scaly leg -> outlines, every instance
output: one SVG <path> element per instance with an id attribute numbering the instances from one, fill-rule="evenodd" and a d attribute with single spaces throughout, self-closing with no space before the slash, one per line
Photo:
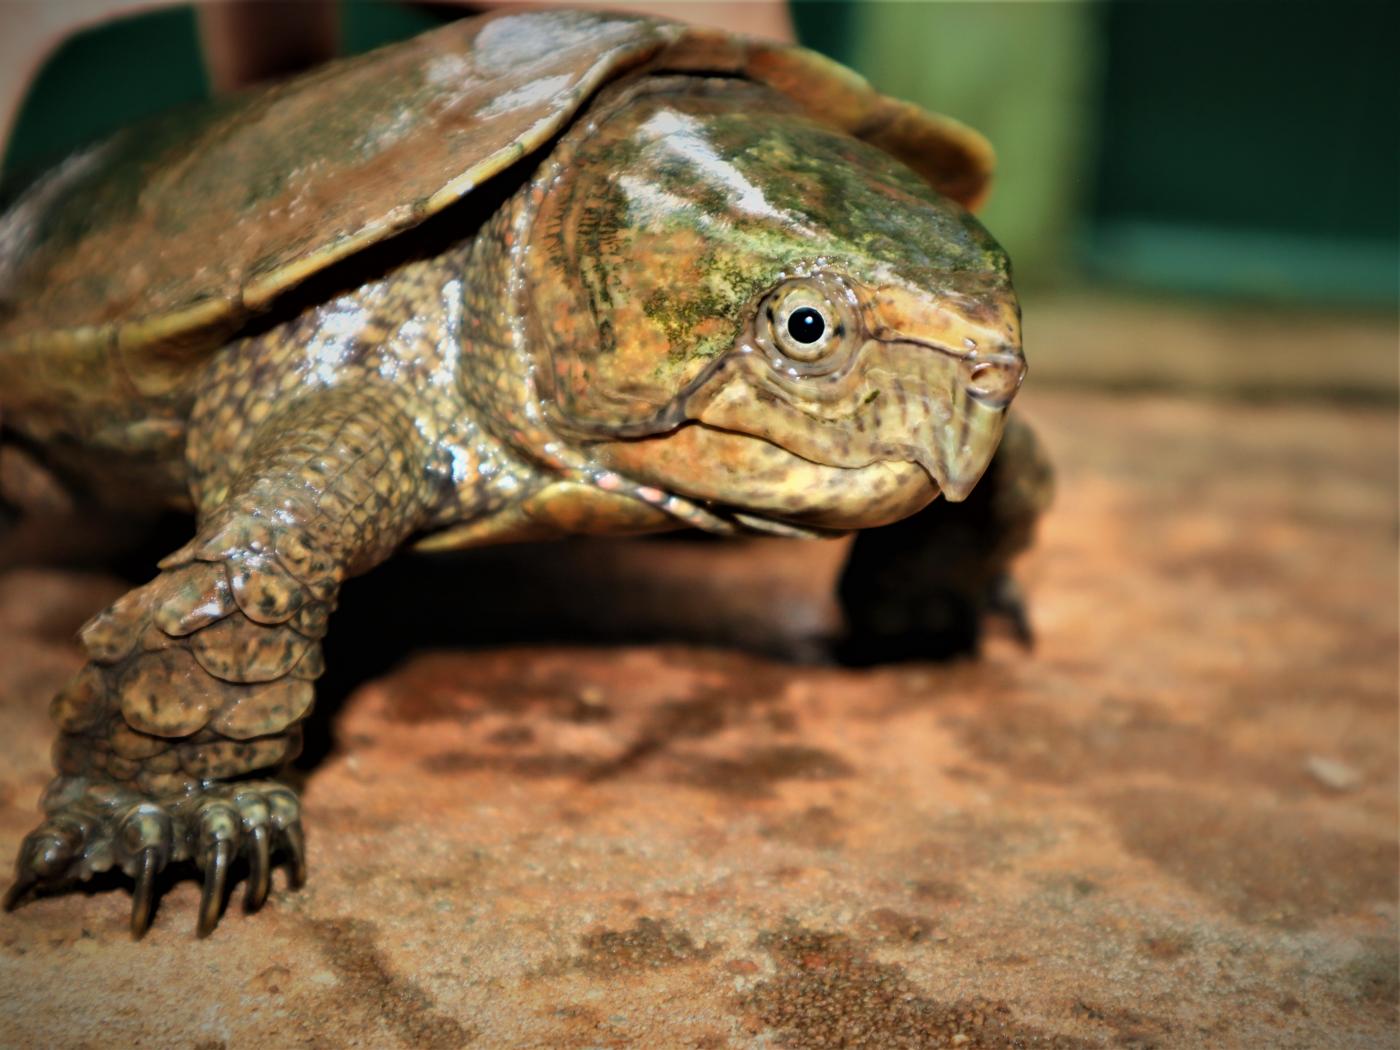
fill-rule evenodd
<path id="1" fill-rule="evenodd" d="M 230 481 L 208 485 L 219 504 L 206 510 L 194 541 L 161 562 L 162 573 L 97 616 L 80 633 L 89 662 L 53 701 L 52 713 L 61 733 L 54 753 L 58 774 L 44 796 L 45 821 L 24 841 L 5 905 L 12 908 L 34 888 L 84 878 L 115 865 L 135 880 L 130 928 L 139 937 L 150 923 L 156 875 L 170 862 L 192 860 L 204 875 L 198 929 L 205 936 L 218 921 L 231 868 L 241 858 L 247 865 L 246 907 L 254 911 L 267 896 L 272 858 L 285 853 L 293 886 L 305 877 L 305 857 L 299 800 L 275 775 L 300 750 L 300 723 L 312 707 L 313 682 L 323 670 L 320 645 L 343 578 L 381 561 L 424 520 L 433 496 L 425 447 L 392 389 L 372 388 L 323 390 L 307 395 L 260 424 Z"/>
<path id="2" fill-rule="evenodd" d="M 1030 545 L 1037 517 L 1049 506 L 1053 487 L 1050 466 L 1032 431 L 1012 415 L 991 467 L 966 500 L 958 504 L 939 499 L 921 512 L 895 524 L 858 534 L 841 578 L 839 596 L 847 617 L 848 633 L 839 653 L 848 662 L 864 664 L 898 660 L 944 658 L 977 651 L 986 617 L 1002 617 L 1023 644 L 1031 644 L 1031 627 L 1009 567 L 1014 557 Z"/>

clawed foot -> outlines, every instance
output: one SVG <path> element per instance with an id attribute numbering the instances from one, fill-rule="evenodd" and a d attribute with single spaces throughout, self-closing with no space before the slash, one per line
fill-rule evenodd
<path id="1" fill-rule="evenodd" d="M 1034 649 L 1035 639 L 1023 593 L 1016 579 L 1008 573 L 1001 573 L 990 585 L 984 597 L 983 615 L 989 619 L 1003 622 L 1013 638 L 1026 650 Z"/>
<path id="2" fill-rule="evenodd" d="M 943 660 L 978 654 L 989 626 L 995 625 L 1027 650 L 1034 647 L 1034 635 L 1020 587 L 1009 573 L 1000 573 L 980 589 L 926 586 L 902 590 L 889 586 L 879 602 L 867 601 L 851 619 L 849 634 L 837 648 L 837 657 L 844 662 L 858 666 L 914 660 Z"/>
<path id="3" fill-rule="evenodd" d="M 269 890 L 273 856 L 285 855 L 293 889 L 304 883 L 306 862 L 299 799 L 288 787 L 268 780 L 210 784 L 185 796 L 156 800 L 119 786 L 68 776 L 55 781 L 45 798 L 46 821 L 25 838 L 17 863 L 16 880 L 3 898 L 6 911 L 15 908 L 32 890 L 89 878 L 95 873 L 117 866 L 135 880 L 130 930 L 138 939 L 148 929 L 154 905 L 156 876 L 170 863 L 193 860 L 202 874 L 203 885 L 197 931 L 202 938 L 212 932 L 222 913 L 230 870 L 239 859 L 247 862 L 246 910 L 255 911 L 264 903 Z"/>

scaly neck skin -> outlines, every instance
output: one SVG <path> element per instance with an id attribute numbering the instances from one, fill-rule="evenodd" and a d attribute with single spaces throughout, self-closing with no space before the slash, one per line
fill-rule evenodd
<path id="1" fill-rule="evenodd" d="M 316 389 L 380 385 L 392 388 L 430 452 L 426 464 L 439 497 L 430 506 L 429 528 L 489 513 L 509 503 L 531 484 L 531 469 L 477 422 L 479 415 L 462 399 L 462 377 L 470 354 L 463 335 L 471 320 L 464 307 L 471 288 L 470 241 L 432 256 L 411 260 L 378 277 L 357 284 L 256 335 L 234 341 L 214 355 L 197 384 L 186 453 L 192 495 L 198 508 L 219 506 L 244 463 L 261 421 L 274 417 L 293 402 Z"/>
<path id="2" fill-rule="evenodd" d="M 461 395 L 496 438 L 518 453 L 554 471 L 581 465 L 545 422 L 535 379 L 535 366 L 526 332 L 529 316 L 529 304 L 522 263 L 524 239 L 538 204 L 532 201 L 533 182 L 516 193 L 486 222 L 471 243 L 464 289 L 465 305 Z"/>

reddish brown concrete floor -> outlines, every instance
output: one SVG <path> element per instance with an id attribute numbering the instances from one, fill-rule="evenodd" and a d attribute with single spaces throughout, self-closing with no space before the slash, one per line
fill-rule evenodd
<path id="1" fill-rule="evenodd" d="M 307 778 L 313 879 L 302 893 L 281 891 L 253 918 L 232 908 L 213 938 L 193 939 L 195 884 L 175 884 L 144 943 L 127 939 L 125 891 L 43 899 L 0 921 L 0 1046 L 339 1047 L 1372 1047 L 1397 1045 L 1397 768 L 1396 417 L 1392 408 L 1265 406 L 1160 398 L 1112 398 L 1030 391 L 1024 401 L 1061 467 L 1060 499 L 1024 569 L 1041 641 L 1033 656 L 996 641 L 981 663 L 855 671 L 802 667 L 702 647 L 504 648 L 414 655 L 351 694 L 333 725 L 339 746 Z M 31 569 L 0 577 L 0 854 L 13 855 L 47 776 L 45 699 L 79 661 L 69 633 L 115 586 L 106 578 Z M 679 546 L 665 552 L 671 604 L 757 618 L 819 626 L 831 614 L 818 595 L 835 549 L 758 546 L 737 554 Z M 721 558 L 707 587 L 686 585 L 709 555 Z"/>

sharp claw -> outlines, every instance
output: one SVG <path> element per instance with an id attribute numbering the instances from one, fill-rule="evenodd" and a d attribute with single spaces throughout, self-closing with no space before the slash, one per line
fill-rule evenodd
<path id="1" fill-rule="evenodd" d="M 291 889 L 297 889 L 304 885 L 307 875 L 307 867 L 304 832 L 299 824 L 293 824 L 284 829 L 284 833 L 290 858 L 289 873 Z"/>
<path id="2" fill-rule="evenodd" d="M 200 938 L 210 935 L 222 918 L 232 868 L 244 854 L 248 859 L 248 881 L 243 905 L 249 912 L 261 909 L 271 890 L 273 849 L 286 851 L 290 887 L 300 887 L 306 879 L 307 860 L 299 804 L 293 792 L 274 785 L 239 785 L 233 790 L 210 786 L 204 796 L 188 800 L 155 800 L 116 787 L 84 785 L 85 794 L 62 803 L 58 812 L 23 840 L 13 883 L 3 890 L 0 903 L 6 911 L 14 909 L 34 891 L 72 878 L 86 878 L 115 861 L 134 877 L 129 924 L 133 937 L 140 939 L 149 929 L 157 906 L 157 879 L 172 856 L 183 857 L 191 849 L 199 860 L 203 882 L 196 930 Z"/>
<path id="3" fill-rule="evenodd" d="M 160 869 L 159 849 L 153 847 L 148 847 L 142 851 L 134 889 L 130 925 L 133 937 L 140 939 L 148 929 L 153 908 L 155 885 L 155 877 Z"/>
<path id="4" fill-rule="evenodd" d="M 5 893 L 3 901 L 3 910 L 7 912 L 13 911 L 27 894 L 31 888 L 37 884 L 38 880 L 32 876 L 26 875 L 17 878 Z"/>
<path id="5" fill-rule="evenodd" d="M 245 910 L 251 912 L 260 908 L 266 899 L 270 884 L 270 849 L 269 834 L 266 826 L 257 826 L 251 831 L 249 846 L 249 875 L 244 904 Z"/>
<path id="6" fill-rule="evenodd" d="M 216 927 L 221 914 L 225 888 L 232 850 L 232 843 L 227 840 L 221 840 L 212 846 L 206 854 L 203 866 L 204 876 L 198 920 L 197 935 L 202 938 L 208 936 Z"/>
<path id="7" fill-rule="evenodd" d="M 1003 619 L 1010 628 L 1014 638 L 1025 650 L 1033 650 L 1035 641 L 1034 632 L 1030 622 L 1026 604 L 1016 580 L 1008 574 L 1002 574 L 992 585 L 988 612 Z"/>
<path id="8" fill-rule="evenodd" d="M 1018 610 L 1013 614 L 1008 616 L 1014 638 L 1023 649 L 1029 651 L 1035 649 L 1035 637 L 1027 616 L 1023 610 Z"/>

